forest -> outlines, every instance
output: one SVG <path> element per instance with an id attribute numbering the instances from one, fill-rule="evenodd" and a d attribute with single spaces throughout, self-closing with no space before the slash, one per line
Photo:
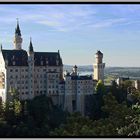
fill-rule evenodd
<path id="1" fill-rule="evenodd" d="M 128 87 L 131 87 L 131 81 L 126 81 L 119 87 L 114 80 L 111 86 L 107 88 L 100 80 L 96 86 L 96 94 L 93 95 L 90 101 L 90 107 L 88 116 L 83 116 L 78 112 L 71 114 L 68 112 L 63 110 L 58 106 L 53 105 L 51 98 L 43 95 L 36 97 L 32 100 L 20 101 L 19 98 L 19 94 L 15 89 L 12 95 L 13 96 L 13 100 L 9 102 L 4 103 L 0 102 L 0 137 L 123 137 L 134 137 L 140 135 L 140 92 L 136 90 L 128 94 Z"/>

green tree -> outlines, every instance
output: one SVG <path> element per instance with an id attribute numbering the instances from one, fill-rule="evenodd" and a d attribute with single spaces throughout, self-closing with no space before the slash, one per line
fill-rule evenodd
<path id="1" fill-rule="evenodd" d="M 33 120 L 35 126 L 41 129 L 43 129 L 42 134 L 47 135 L 49 131 L 57 127 L 59 127 L 60 124 L 64 122 L 65 122 L 67 114 L 66 112 L 65 112 L 61 109 L 56 106 L 54 106 L 52 101 L 51 98 L 44 95 L 40 95 L 42 96 L 35 97 L 33 100 L 27 101 L 27 105 L 28 117 L 31 117 Z"/>
<path id="2" fill-rule="evenodd" d="M 21 103 L 19 99 L 19 92 L 15 89 L 11 89 L 11 95 L 12 99 L 11 100 L 6 102 L 5 105 L 5 113 L 4 111 L 5 119 L 6 121 L 11 124 L 16 124 L 18 123 L 21 116 L 21 112 L 22 108 Z"/>
<path id="3" fill-rule="evenodd" d="M 68 118 L 66 123 L 55 129 L 55 131 L 51 132 L 51 137 L 52 135 L 57 136 L 119 136 L 118 131 L 118 129 L 128 124 L 129 124 L 130 120 L 129 121 L 124 118 L 128 117 L 129 115 L 133 115 L 133 111 L 132 109 L 127 107 L 126 103 L 120 104 L 117 101 L 114 96 L 110 93 L 108 94 L 103 96 L 104 106 L 102 107 L 103 113 L 104 111 L 106 113 L 106 117 L 94 121 L 86 117 L 82 117 L 81 115 L 77 114 L 73 114 Z"/>
<path id="4" fill-rule="evenodd" d="M 96 94 L 104 95 L 106 90 L 105 91 L 105 87 L 102 81 L 103 80 L 99 80 L 95 88 Z"/>
<path id="5" fill-rule="evenodd" d="M 129 116 L 125 118 L 125 121 L 130 122 L 128 123 L 124 126 L 118 129 L 118 133 L 119 135 L 128 136 L 139 136 L 140 134 L 140 106 L 137 102 L 137 104 L 132 106 L 132 108 L 134 112 L 134 114 L 133 115 L 129 115 Z"/>
<path id="6" fill-rule="evenodd" d="M 79 136 L 91 136 L 92 134 L 92 120 L 90 120 L 90 119 L 86 117 L 82 117 L 81 114 L 77 113 L 74 113 L 68 117 L 66 123 L 61 125 L 60 127 L 55 129 L 55 130 L 50 132 L 50 135 L 53 136 L 72 136 L 70 137 Z"/>

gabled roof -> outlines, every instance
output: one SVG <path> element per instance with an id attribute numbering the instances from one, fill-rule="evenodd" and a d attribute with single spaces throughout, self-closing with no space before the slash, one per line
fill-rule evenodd
<path id="1" fill-rule="evenodd" d="M 60 56 L 58 52 L 35 52 L 34 56 L 35 60 L 35 66 L 41 66 L 41 60 L 43 63 L 43 67 L 45 65 L 54 66 L 58 66 L 63 65 L 62 62 L 62 58 L 61 60 Z"/>
<path id="2" fill-rule="evenodd" d="M 28 61 L 28 56 L 26 51 L 24 50 L 1 50 L 5 61 L 7 60 L 8 62 L 8 66 L 13 66 L 13 62 L 15 62 L 15 66 L 28 66 L 27 59 Z"/>
<path id="3" fill-rule="evenodd" d="M 34 52 L 34 65 L 37 66 L 47 66 L 45 65 L 52 66 L 59 66 L 63 65 L 62 62 L 62 60 L 60 56 L 59 52 Z M 28 66 L 28 56 L 27 51 L 23 50 L 2 50 L 4 49 L 1 50 L 5 61 L 7 60 L 8 62 L 8 66 Z M 15 62 L 15 64 L 12 63 Z"/>

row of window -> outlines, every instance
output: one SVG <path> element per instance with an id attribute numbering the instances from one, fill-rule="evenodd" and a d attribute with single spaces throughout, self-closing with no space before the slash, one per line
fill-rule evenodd
<path id="1" fill-rule="evenodd" d="M 28 84 L 29 81 L 27 80 L 25 81 L 18 81 L 17 84 Z M 47 81 L 46 80 L 42 81 L 43 80 L 39 81 L 35 80 L 34 83 L 39 83 L 44 84 L 42 83 L 46 84 Z M 14 84 L 15 82 L 12 80 L 11 79 L 10 84 Z M 32 83 L 32 79 L 30 82 Z M 56 82 L 58 82 L 57 80 Z M 58 86 L 57 85 L 57 87 L 58 87 Z"/>
<path id="2" fill-rule="evenodd" d="M 16 76 L 11 75 L 10 77 L 11 79 L 15 78 L 17 79 L 21 76 L 16 75 Z M 22 75 L 21 78 L 28 78 L 28 75 Z"/>
<path id="3" fill-rule="evenodd" d="M 42 86 L 38 87 L 40 86 L 36 86 L 36 88 L 46 88 L 46 85 L 44 85 L 44 87 Z"/>
<path id="4" fill-rule="evenodd" d="M 46 78 L 46 74 L 42 75 L 35 75 L 36 78 Z M 28 75 L 22 75 L 21 78 L 28 78 Z M 16 78 L 18 78 L 18 75 L 15 76 L 11 75 L 10 77 L 11 79 L 15 77 Z M 56 75 L 49 75 L 49 77 L 58 77 L 58 75 L 54 76 Z M 31 73 L 30 77 L 34 76 L 32 75 Z"/>
<path id="5" fill-rule="evenodd" d="M 18 69 L 10 69 L 10 72 L 18 72 L 20 70 Z M 22 69 L 22 72 L 26 71 L 27 73 L 28 71 L 28 69 Z"/>
<path id="6" fill-rule="evenodd" d="M 48 73 L 49 72 L 57 72 L 57 69 L 48 69 Z M 10 72 L 19 72 L 19 69 L 10 69 Z M 28 69 L 23 69 L 20 71 L 24 72 L 28 72 Z M 34 69 L 34 71 L 35 71 L 39 72 L 43 70 L 41 69 Z M 46 73 L 47 69 L 43 69 L 44 73 L 45 71 Z"/>
<path id="7" fill-rule="evenodd" d="M 58 93 L 58 90 L 54 91 L 55 90 L 48 90 L 50 91 L 47 93 L 52 94 Z"/>
<path id="8" fill-rule="evenodd" d="M 92 82 L 90 81 L 78 81 L 78 84 L 82 83 L 85 84 L 90 84 Z M 66 83 L 70 84 L 73 82 L 69 81 Z"/>
<path id="9" fill-rule="evenodd" d="M 28 81 L 18 81 L 17 84 L 28 84 Z M 10 84 L 15 84 L 15 82 L 11 81 L 10 80 Z"/>
<path id="10" fill-rule="evenodd" d="M 39 75 L 38 74 L 34 76 L 37 78 L 46 78 L 46 74 L 42 75 L 43 74 Z M 58 75 L 51 75 L 47 76 L 50 78 L 54 78 L 54 77 L 58 78 Z M 22 75 L 21 78 L 28 78 L 28 75 Z M 12 74 L 10 77 L 11 79 L 15 77 L 13 76 Z M 32 78 L 33 75 L 31 73 L 30 77 Z M 15 78 L 18 78 L 18 75 L 16 75 Z"/>
<path id="11" fill-rule="evenodd" d="M 47 92 L 45 90 L 43 91 L 35 91 L 35 93 L 40 94 L 44 94 L 42 93 L 46 94 Z M 54 89 L 52 92 L 50 89 L 48 93 L 51 94 L 59 93 L 58 92 L 58 90 L 54 91 Z M 27 94 L 29 94 L 29 92 L 22 92 L 22 95 Z M 32 92 L 31 91 L 31 93 L 32 93 Z"/>
<path id="12" fill-rule="evenodd" d="M 49 86 L 49 88 L 58 88 L 57 84 L 56 86 L 52 85 L 53 86 Z"/>

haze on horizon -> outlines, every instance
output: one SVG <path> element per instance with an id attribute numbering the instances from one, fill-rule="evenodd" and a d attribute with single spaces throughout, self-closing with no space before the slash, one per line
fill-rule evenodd
<path id="1" fill-rule="evenodd" d="M 2 43 L 4 49 L 13 49 L 13 44 L 14 30 L 16 26 L 16 18 L 20 18 L 19 19 L 20 26 L 23 39 L 23 49 L 29 50 L 28 49 L 30 37 L 32 37 L 33 45 L 35 51 L 60 51 L 64 64 L 75 65 L 92 65 L 95 60 L 94 55 L 97 50 L 101 50 L 104 55 L 104 61 L 106 64 L 106 66 L 119 66 L 140 67 L 139 59 L 140 61 L 140 5 L 118 4 L 115 5 L 111 4 L 97 4 L 83 4 L 55 5 L 57 4 L 41 5 L 42 4 L 36 5 L 21 4 L 16 5 L 12 4 L 2 5 L 1 3 L 0 8 L 0 43 Z"/>

